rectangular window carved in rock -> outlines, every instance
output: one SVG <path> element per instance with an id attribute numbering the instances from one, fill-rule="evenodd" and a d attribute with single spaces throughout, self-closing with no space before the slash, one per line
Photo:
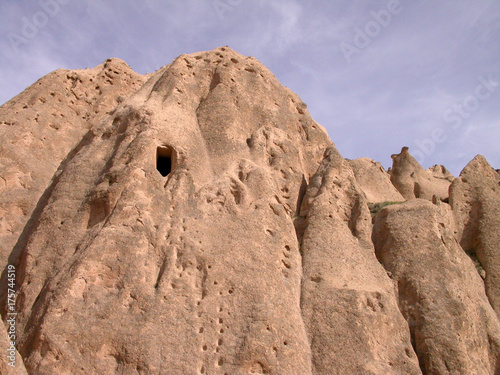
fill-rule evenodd
<path id="1" fill-rule="evenodd" d="M 175 156 L 173 148 L 168 146 L 159 146 L 157 148 L 156 163 L 156 167 L 160 174 L 164 177 L 168 176 L 175 167 Z"/>

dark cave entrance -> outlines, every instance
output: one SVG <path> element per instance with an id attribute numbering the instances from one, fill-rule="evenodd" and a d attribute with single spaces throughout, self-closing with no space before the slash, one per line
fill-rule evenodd
<path id="1" fill-rule="evenodd" d="M 174 152 L 172 147 L 165 146 L 157 147 L 156 163 L 156 167 L 160 174 L 164 177 L 168 176 L 171 173 L 175 166 Z"/>

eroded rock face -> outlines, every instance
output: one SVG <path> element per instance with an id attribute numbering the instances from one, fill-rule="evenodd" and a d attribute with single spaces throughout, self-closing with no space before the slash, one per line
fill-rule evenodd
<path id="1" fill-rule="evenodd" d="M 477 258 L 485 272 L 485 284 L 488 297 L 497 314 L 500 314 L 500 176 L 488 163 L 483 156 L 478 155 L 464 168 L 459 177 L 455 179 L 450 188 L 450 204 L 453 209 L 457 223 L 457 237 L 465 251 Z"/>
<path id="2" fill-rule="evenodd" d="M 302 207 L 301 214 L 307 217 L 307 225 L 302 242 L 303 259 L 302 310 L 311 345 L 313 369 L 313 374 L 403 374 L 420 374 L 418 362 L 411 346 L 408 328 L 399 312 L 393 287 L 386 273 L 375 257 L 371 240 L 371 219 L 368 209 L 366 198 L 357 184 L 353 171 L 334 148 L 327 150 L 324 160 L 308 188 Z"/>
<path id="3" fill-rule="evenodd" d="M 38 202 L 42 202 L 47 197 L 42 197 L 57 169 L 70 152 L 77 146 L 89 129 L 115 108 L 118 103 L 142 86 L 146 79 L 135 72 L 125 63 L 118 59 L 110 59 L 93 69 L 71 71 L 60 69 L 45 76 L 14 98 L 0 107 L 0 192 L 0 263 L 3 269 L 7 263 L 7 259 Z"/>
<path id="4" fill-rule="evenodd" d="M 454 178 L 454 177 L 444 166 L 440 165 L 435 165 L 426 170 L 428 171 L 427 172 L 431 174 L 434 178 L 448 181 L 449 183 L 453 182 Z"/>
<path id="5" fill-rule="evenodd" d="M 495 374 L 499 371 L 500 337 L 500 326 L 497 318 L 486 297 L 482 280 L 473 263 L 456 241 L 453 215 L 448 205 L 436 200 L 437 206 L 425 200 L 417 199 L 401 204 L 386 207 L 376 217 L 373 236 L 377 256 L 390 273 L 398 291 L 400 308 L 408 322 L 417 354 L 426 374 Z"/>
<path id="6" fill-rule="evenodd" d="M 311 373 L 311 356 L 300 308 L 300 256 L 293 221 L 304 185 L 316 170 L 326 146 L 331 144 L 324 130 L 310 118 L 297 96 L 282 87 L 270 72 L 253 59 L 245 58 L 227 48 L 206 53 L 182 56 L 153 76 L 136 95 L 122 103 L 113 115 L 92 130 L 79 149 L 56 175 L 50 195 L 26 241 L 27 245 L 17 265 L 22 283 L 18 298 L 20 343 L 19 349 L 29 370 L 38 374 L 67 373 L 123 373 L 137 371 L 148 373 L 298 373 Z M 174 168 L 165 178 L 156 169 L 157 147 Z"/>
<path id="7" fill-rule="evenodd" d="M 393 184 L 406 200 L 417 198 L 427 199 L 431 201 L 434 195 L 441 200 L 445 201 L 449 198 L 448 190 L 453 177 L 443 166 L 435 166 L 425 171 L 416 160 L 410 154 L 407 147 L 403 147 L 400 154 L 396 154 L 392 155 L 393 163 L 390 174 L 390 179 Z"/>
<path id="8" fill-rule="evenodd" d="M 389 173 L 385 171 L 381 164 L 368 158 L 360 158 L 348 162 L 355 175 L 356 180 L 363 192 L 364 192 L 369 203 L 394 202 L 400 202 L 406 200 L 403 197 L 391 182 Z"/>
<path id="9" fill-rule="evenodd" d="M 322 127 L 312 120 L 301 98 L 282 86 L 261 63 L 225 48 L 181 56 L 151 75 L 140 76 L 115 58 L 91 70 L 53 72 L 0 108 L 1 136 L 0 178 L 1 261 L 16 266 L 18 373 L 42 374 L 344 374 L 420 374 L 418 355 L 423 369 L 445 374 L 447 364 L 459 372 L 494 373 L 498 351 L 498 319 L 488 304 L 496 299 L 493 281 L 487 283 L 488 300 L 474 265 L 452 238 L 455 233 L 464 243 L 482 241 L 476 252 L 491 279 L 496 269 L 493 228 L 498 203 L 478 187 L 480 177 L 456 182 L 454 205 L 459 225 L 453 230 L 449 209 L 426 202 L 413 222 L 401 207 L 402 217 L 379 213 L 376 237 L 378 256 L 395 279 L 408 283 L 397 289 L 375 255 L 368 202 L 381 206 L 417 196 L 446 198 L 444 192 L 452 177 L 439 166 L 424 172 L 405 150 L 396 159 L 390 179 L 380 165 L 368 159 L 344 161 Z M 0 310 L 5 323 L 6 289 L 0 288 Z M 482 215 L 476 230 L 469 223 L 477 211 Z M 434 278 L 425 278 L 427 266 Z M 415 233 L 423 239 L 417 247 Z M 399 209 L 391 208 L 386 212 L 397 214 Z M 488 210 L 474 211 L 478 204 Z M 410 329 L 417 351 L 412 347 Z"/>

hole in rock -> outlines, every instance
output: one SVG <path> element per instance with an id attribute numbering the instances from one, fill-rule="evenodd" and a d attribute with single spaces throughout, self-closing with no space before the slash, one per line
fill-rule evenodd
<path id="1" fill-rule="evenodd" d="M 164 177 L 168 176 L 172 171 L 175 167 L 175 152 L 172 147 L 166 146 L 157 147 L 156 163 L 156 167 L 160 174 Z"/>

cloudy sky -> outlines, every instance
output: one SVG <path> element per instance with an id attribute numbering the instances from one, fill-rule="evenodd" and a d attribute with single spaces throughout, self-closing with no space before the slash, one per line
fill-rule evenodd
<path id="1" fill-rule="evenodd" d="M 500 168 L 500 2 L 496 0 L 266 0 L 48 0 L 34 1 L 0 0 L 0 103 L 7 101 L 42 76 L 58 68 L 77 69 L 96 66 L 109 57 L 120 57 L 139 73 L 153 72 L 181 54 L 211 49 L 226 45 L 247 56 L 254 56 L 268 67 L 283 84 L 299 94 L 315 120 L 324 126 L 344 157 L 351 158 L 366 156 L 381 162 L 386 167 L 391 165 L 390 155 L 407 146 L 425 168 L 442 163 L 456 175 L 478 153 L 483 154 L 495 168 Z"/>

